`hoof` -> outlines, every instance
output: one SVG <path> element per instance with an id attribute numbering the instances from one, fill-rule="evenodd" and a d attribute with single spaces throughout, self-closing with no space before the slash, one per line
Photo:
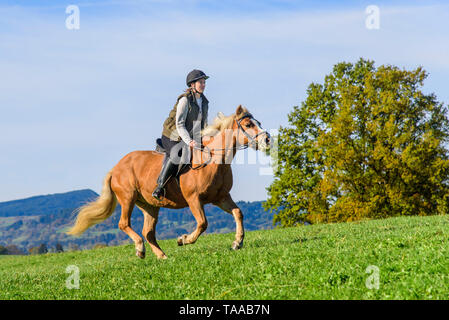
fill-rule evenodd
<path id="1" fill-rule="evenodd" d="M 235 241 L 234 241 L 232 245 L 232 249 L 234 250 L 238 250 L 242 248 L 243 244 L 244 243 L 239 243 Z"/>
<path id="2" fill-rule="evenodd" d="M 140 251 L 136 250 L 136 256 L 140 257 L 138 258 L 144 259 L 145 257 L 145 251 Z"/>
<path id="3" fill-rule="evenodd" d="M 178 246 L 183 246 L 185 243 L 186 235 L 183 235 L 177 238 L 177 242 Z"/>

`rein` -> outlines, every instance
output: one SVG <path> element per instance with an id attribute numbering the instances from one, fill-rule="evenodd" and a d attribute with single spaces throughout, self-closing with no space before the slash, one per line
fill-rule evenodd
<path id="1" fill-rule="evenodd" d="M 235 120 L 237 123 L 238 128 L 237 135 L 237 143 L 238 141 L 238 137 L 240 130 L 249 140 L 248 144 L 239 145 L 238 147 L 228 148 L 223 148 L 211 149 L 206 146 L 194 147 L 193 148 L 202 151 L 200 152 L 205 152 L 205 148 L 208 150 L 209 158 L 207 161 L 201 164 L 194 168 L 190 163 L 189 165 L 192 170 L 197 170 L 202 168 L 209 164 L 212 159 L 212 152 L 221 151 L 226 151 L 235 149 L 236 151 L 241 150 L 247 149 L 251 145 L 257 143 L 257 138 L 259 135 L 267 133 L 266 129 L 260 132 L 254 136 L 249 135 L 243 128 L 240 123 L 243 119 L 248 118 L 252 119 L 256 121 L 260 128 L 260 122 L 252 117 L 252 115 L 247 113 L 238 120 L 236 118 Z M 192 159 L 193 162 L 193 156 Z"/>

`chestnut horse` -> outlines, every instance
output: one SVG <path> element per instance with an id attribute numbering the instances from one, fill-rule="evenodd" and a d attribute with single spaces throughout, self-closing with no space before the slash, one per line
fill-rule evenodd
<path id="1" fill-rule="evenodd" d="M 147 240 L 154 254 L 159 258 L 163 259 L 168 258 L 157 243 L 155 233 L 160 207 L 179 209 L 189 206 L 197 222 L 197 228 L 190 234 L 181 236 L 177 239 L 178 245 L 194 244 L 207 227 L 207 222 L 204 210 L 204 204 L 212 203 L 233 216 L 236 223 L 236 236 L 231 248 L 235 250 L 242 248 L 244 238 L 243 215 L 240 209 L 232 199 L 229 193 L 233 184 L 231 164 L 237 150 L 250 146 L 256 150 L 268 150 L 270 143 L 270 136 L 260 125 L 247 109 L 239 105 L 234 115 L 225 117 L 220 112 L 213 124 L 202 130 L 202 148 L 196 148 L 192 150 L 192 169 L 198 170 L 189 170 L 179 176 L 179 185 L 173 177 L 169 179 L 165 186 L 165 196 L 160 202 L 151 196 L 163 163 L 164 154 L 156 151 L 134 151 L 125 156 L 109 171 L 104 179 L 101 195 L 96 200 L 81 207 L 74 225 L 66 234 L 79 235 L 91 226 L 108 218 L 114 211 L 118 201 L 121 206 L 121 216 L 118 227 L 127 234 L 135 243 L 136 255 L 141 258 L 145 258 L 145 247 L 143 239 L 131 228 L 131 214 L 135 205 L 139 207 L 144 215 L 143 237 Z M 194 163 L 201 164 L 195 167 Z"/>

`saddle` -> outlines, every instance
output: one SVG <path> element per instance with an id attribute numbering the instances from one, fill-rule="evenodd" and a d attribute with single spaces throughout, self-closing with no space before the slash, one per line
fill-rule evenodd
<path id="1" fill-rule="evenodd" d="M 187 172 L 189 170 L 185 170 L 186 167 L 188 169 L 189 164 L 191 163 L 191 158 L 190 161 L 187 163 L 180 161 L 180 164 L 179 162 L 177 172 L 175 175 L 171 175 L 175 177 L 179 186 L 179 176 L 183 173 Z M 163 147 L 161 138 L 157 138 L 159 139 L 156 139 L 156 146 L 155 151 L 160 152 L 165 154 L 165 156 L 168 156 L 164 147 Z"/>

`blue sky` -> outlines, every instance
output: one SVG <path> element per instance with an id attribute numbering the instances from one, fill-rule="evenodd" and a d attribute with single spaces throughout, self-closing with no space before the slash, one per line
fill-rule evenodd
<path id="1" fill-rule="evenodd" d="M 275 129 L 287 125 L 287 114 L 306 97 L 306 88 L 312 82 L 322 82 L 334 64 L 343 61 L 355 62 L 359 57 L 375 60 L 377 65 L 391 64 L 410 69 L 421 65 L 430 73 L 425 89 L 436 94 L 440 101 L 449 102 L 447 79 L 449 71 L 449 5 L 442 1 L 225 1 L 199 0 L 165 1 L 161 0 L 141 1 L 136 0 L 88 1 L 0 1 L 0 151 L 0 201 L 88 188 L 99 192 L 103 176 L 129 151 L 153 149 L 155 139 L 160 136 L 163 122 L 178 96 L 184 89 L 186 73 L 197 67 L 210 75 L 205 93 L 210 102 L 210 120 L 219 110 L 230 115 L 240 103 L 245 106 L 261 121 L 265 129 Z M 235 200 L 266 200 L 266 189 L 274 177 L 260 174 L 262 164 L 234 164 L 234 186 L 231 193 Z M 65 9 L 70 3 L 80 7 L 80 30 L 68 30 L 65 26 Z M 367 5 L 377 5 L 380 10 L 380 30 L 368 30 L 365 26 Z M 238 157 L 258 157 L 266 163 L 265 159 L 255 152 L 242 153 Z"/>

